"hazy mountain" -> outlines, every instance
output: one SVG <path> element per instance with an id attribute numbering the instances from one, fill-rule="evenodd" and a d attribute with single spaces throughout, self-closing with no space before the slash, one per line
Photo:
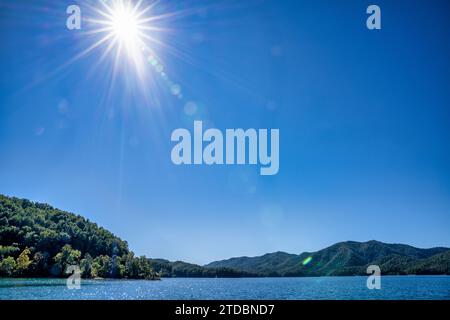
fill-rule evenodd
<path id="1" fill-rule="evenodd" d="M 366 274 L 367 265 L 379 265 L 383 274 L 450 274 L 450 248 L 439 248 L 423 249 L 401 244 L 388 244 L 376 241 L 362 242 L 347 241 L 335 244 L 319 251 L 310 253 L 306 252 L 299 255 L 277 252 L 257 257 L 242 257 L 213 262 L 205 266 L 213 268 L 225 267 L 266 276 L 314 276 L 337 275 L 361 275 Z"/>
<path id="2" fill-rule="evenodd" d="M 150 264 L 153 270 L 157 272 L 163 277 L 179 277 L 184 278 L 188 277 L 193 278 L 209 278 L 214 277 L 225 278 L 248 277 L 254 277 L 258 275 L 242 271 L 237 271 L 231 268 L 223 267 L 213 268 L 209 268 L 194 264 L 184 262 L 180 261 L 172 262 L 167 260 L 161 259 L 149 259 Z"/>

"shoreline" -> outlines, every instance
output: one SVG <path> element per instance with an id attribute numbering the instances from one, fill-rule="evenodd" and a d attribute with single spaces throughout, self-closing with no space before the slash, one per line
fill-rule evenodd
<path id="1" fill-rule="evenodd" d="M 353 275 L 333 276 L 293 276 L 279 277 L 275 276 L 259 277 L 162 277 L 158 279 L 144 279 L 122 278 L 81 278 L 82 281 L 161 281 L 167 279 L 309 279 L 332 278 L 338 279 L 341 278 L 366 278 L 371 275 Z M 384 275 L 382 273 L 381 278 L 394 277 L 450 277 L 450 274 L 421 274 L 399 275 L 390 274 Z M 55 277 L 0 277 L 0 280 L 29 280 L 33 279 L 40 280 L 66 280 L 69 278 Z"/>

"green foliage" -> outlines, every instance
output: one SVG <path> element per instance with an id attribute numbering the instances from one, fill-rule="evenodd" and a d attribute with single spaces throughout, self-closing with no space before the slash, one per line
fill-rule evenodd
<path id="1" fill-rule="evenodd" d="M 16 246 L 4 246 L 0 245 L 0 259 L 2 259 L 5 257 L 10 256 L 14 256 L 20 252 L 20 248 L 19 248 Z"/>
<path id="2" fill-rule="evenodd" d="M 80 262 L 81 275 L 83 278 L 87 278 L 91 277 L 92 272 L 93 258 L 87 253 L 83 259 Z"/>
<path id="3" fill-rule="evenodd" d="M 11 198 L 0 195 L 0 244 L 3 246 L 15 243 L 37 250 L 35 251 L 48 252 L 52 258 L 67 244 L 78 250 L 84 254 L 88 252 L 91 256 L 108 255 L 122 255 L 128 253 L 128 247 L 127 243 L 114 235 L 110 232 L 102 228 L 82 217 L 56 209 L 46 204 L 34 203 L 24 199 Z"/>
<path id="4" fill-rule="evenodd" d="M 0 276 L 66 276 L 65 271 L 69 265 L 79 265 L 82 272 L 82 277 L 123 278 L 141 278 L 152 279 L 156 277 L 145 257 L 135 258 L 128 248 L 128 244 L 108 231 L 80 216 L 56 209 L 46 204 L 34 203 L 25 199 L 12 198 L 0 195 Z"/>
<path id="5" fill-rule="evenodd" d="M 151 278 L 152 268 L 148 260 L 145 256 L 140 256 L 142 257 L 137 258 L 138 274 L 137 278 L 142 279 L 148 279 L 150 276 Z"/>
<path id="6" fill-rule="evenodd" d="M 65 245 L 58 254 L 54 257 L 55 267 L 54 272 L 56 272 L 56 275 L 64 275 L 67 268 L 68 267 L 72 265 L 79 265 L 80 260 L 81 256 L 81 252 L 79 250 L 75 250 L 69 245 Z"/>
<path id="7" fill-rule="evenodd" d="M 46 252 L 36 252 L 33 257 L 31 266 L 30 267 L 29 274 L 33 276 L 47 276 L 49 271 L 49 262 L 50 258 L 48 253 Z"/>
<path id="8" fill-rule="evenodd" d="M 94 259 L 92 266 L 91 276 L 93 277 L 108 278 L 110 275 L 109 271 L 111 266 L 111 260 L 109 256 L 99 256 Z"/>
<path id="9" fill-rule="evenodd" d="M 16 262 L 13 257 L 8 257 L 0 261 L 0 276 L 9 277 L 13 276 L 15 272 L 16 268 Z"/>

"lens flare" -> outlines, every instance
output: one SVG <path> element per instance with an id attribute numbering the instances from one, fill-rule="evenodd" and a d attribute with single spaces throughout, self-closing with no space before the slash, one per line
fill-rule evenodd
<path id="1" fill-rule="evenodd" d="M 302 263 L 304 267 L 305 266 L 308 265 L 312 260 L 313 259 L 312 256 L 307 257 L 306 259 L 304 259 Z"/>

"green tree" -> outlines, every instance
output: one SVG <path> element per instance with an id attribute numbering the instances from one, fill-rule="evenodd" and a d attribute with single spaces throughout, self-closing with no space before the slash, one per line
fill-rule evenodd
<path id="1" fill-rule="evenodd" d="M 0 276 L 10 277 L 13 275 L 14 275 L 16 268 L 16 262 L 13 257 L 8 257 L 0 261 Z"/>
<path id="2" fill-rule="evenodd" d="M 37 276 L 44 276 L 48 275 L 48 263 L 49 257 L 47 252 L 39 252 L 39 251 L 35 253 L 33 257 L 33 261 L 30 267 L 30 271 L 32 275 Z"/>
<path id="3" fill-rule="evenodd" d="M 0 259 L 4 258 L 5 257 L 12 256 L 16 256 L 17 253 L 21 251 L 20 250 L 17 246 L 4 246 L 0 245 Z"/>
<path id="4" fill-rule="evenodd" d="M 129 253 L 125 255 L 122 257 L 122 261 L 124 266 L 124 275 L 125 277 L 134 279 L 138 278 L 139 270 L 139 265 L 137 260 L 134 256 L 133 252 L 129 252 Z"/>
<path id="5" fill-rule="evenodd" d="M 95 258 L 92 265 L 92 269 L 91 273 L 92 277 L 110 278 L 111 263 L 111 259 L 109 256 L 103 255 Z"/>
<path id="6" fill-rule="evenodd" d="M 110 277 L 113 278 L 121 278 L 124 276 L 125 272 L 125 267 L 122 262 L 122 260 L 121 258 L 117 256 L 113 256 L 111 259 Z"/>
<path id="7" fill-rule="evenodd" d="M 78 250 L 74 250 L 70 245 L 65 245 L 58 254 L 54 257 L 55 265 L 57 268 L 57 272 L 64 274 L 65 271 L 68 266 L 73 265 L 78 265 L 80 260 L 81 254 L 82 253 Z"/>
<path id="8" fill-rule="evenodd" d="M 153 274 L 151 266 L 148 260 L 145 256 L 143 256 L 134 259 L 137 259 L 137 261 L 139 268 L 138 278 L 143 279 L 149 279 L 153 277 Z"/>
<path id="9" fill-rule="evenodd" d="M 83 278 L 87 278 L 91 277 L 92 271 L 93 262 L 93 258 L 87 253 L 84 258 L 80 261 L 80 267 L 82 275 Z"/>

